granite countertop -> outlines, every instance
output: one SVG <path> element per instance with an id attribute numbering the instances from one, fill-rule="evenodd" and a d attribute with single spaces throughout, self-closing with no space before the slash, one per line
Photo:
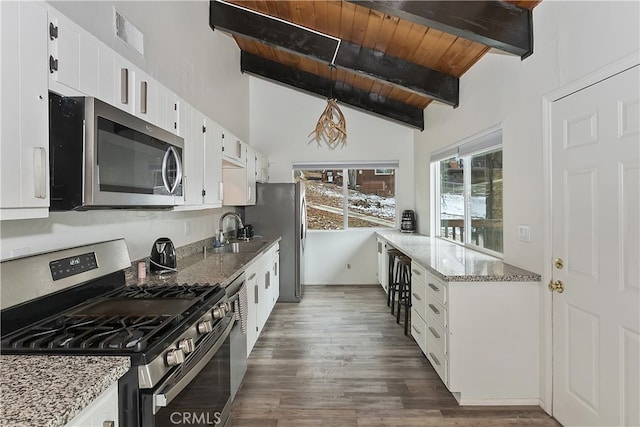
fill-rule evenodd
<path id="1" fill-rule="evenodd" d="M 229 284 L 248 267 L 258 255 L 267 251 L 280 241 L 281 237 L 271 238 L 252 239 L 251 242 L 264 242 L 265 244 L 258 252 L 246 253 L 214 253 L 209 247 L 205 255 L 202 251 L 180 259 L 177 263 L 177 273 L 149 274 L 144 280 L 133 277 L 127 279 L 127 286 L 158 284 L 171 284 L 175 283 L 184 284 L 214 284 L 219 283 L 224 287 Z"/>
<path id="2" fill-rule="evenodd" d="M 1 355 L 0 360 L 0 426 L 63 426 L 71 420 L 94 399 L 102 393 L 130 369 L 130 359 L 126 357 L 80 356 L 17 356 Z"/>
<path id="3" fill-rule="evenodd" d="M 525 282 L 534 282 L 542 280 L 540 275 L 505 263 L 500 259 L 439 238 L 435 238 L 415 233 L 404 233 L 395 230 L 393 231 L 378 231 L 378 235 L 390 244 L 410 257 L 413 261 L 426 268 L 442 280 L 450 282 L 491 282 L 502 281 Z"/>

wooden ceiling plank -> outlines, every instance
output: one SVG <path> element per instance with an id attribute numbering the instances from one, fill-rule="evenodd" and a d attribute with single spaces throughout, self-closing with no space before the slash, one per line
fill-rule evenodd
<path id="1" fill-rule="evenodd" d="M 350 33 L 349 37 L 343 37 L 342 40 L 346 40 L 356 44 L 362 44 L 365 38 L 370 15 L 370 10 L 366 8 L 357 7 L 355 10 L 351 33 Z"/>
<path id="2" fill-rule="evenodd" d="M 364 111 L 379 115 L 424 131 L 424 120 L 423 109 L 410 106 L 406 104 L 377 95 L 371 95 L 366 91 L 359 89 L 347 84 L 336 82 L 333 91 L 333 95 L 338 101 Z M 290 67 L 243 51 L 241 55 L 241 71 L 258 76 L 309 92 L 319 95 L 325 98 L 329 97 L 331 80 Z"/>
<path id="3" fill-rule="evenodd" d="M 353 23 L 355 19 L 355 12 L 357 8 L 356 5 L 350 3 L 342 2 L 340 24 L 340 33 L 338 37 L 344 40 L 350 40 L 351 34 L 353 30 Z"/>
<path id="4" fill-rule="evenodd" d="M 362 45 L 369 48 L 373 48 L 379 38 L 380 29 L 382 25 L 384 14 L 372 10 L 369 15 L 369 19 L 366 27 L 366 31 L 362 43 Z"/>
<path id="5" fill-rule="evenodd" d="M 378 51 L 389 53 L 387 50 L 390 42 L 395 38 L 398 31 L 399 25 L 399 18 L 395 17 L 391 17 L 385 14 L 381 27 L 379 31 L 379 35 L 373 46 L 368 46 L 371 48 Z M 398 37 L 402 37 L 401 33 Z M 396 54 L 391 56 L 397 56 Z"/>
<path id="6" fill-rule="evenodd" d="M 400 86 L 410 91 L 436 99 L 454 107 L 458 105 L 459 97 L 459 82 L 457 78 L 407 61 L 349 43 L 343 41 L 340 45 L 335 61 L 336 65 L 357 71 L 378 80 Z"/>
<path id="7" fill-rule="evenodd" d="M 328 34 L 336 37 L 340 37 L 341 24 L 342 10 L 342 6 L 343 2 L 339 1 L 328 1 L 326 6 L 327 20 L 326 26 Z"/>
<path id="8" fill-rule="evenodd" d="M 219 29 L 236 34 L 302 54 L 314 57 L 327 62 L 331 62 L 338 42 L 336 40 L 291 24 L 260 15 L 229 5 L 213 0 L 210 4 L 210 25 L 212 29 Z"/>
<path id="9" fill-rule="evenodd" d="M 474 41 L 507 52 L 517 55 L 524 59 L 533 52 L 533 39 L 532 16 L 531 10 L 501 1 L 402 1 L 380 0 L 345 0 L 347 1 L 416 23 Z"/>

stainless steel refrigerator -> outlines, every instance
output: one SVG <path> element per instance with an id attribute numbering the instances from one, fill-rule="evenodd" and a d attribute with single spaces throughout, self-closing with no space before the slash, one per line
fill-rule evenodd
<path id="1" fill-rule="evenodd" d="M 280 296 L 278 301 L 285 302 L 299 302 L 302 297 L 302 282 L 304 275 L 304 252 L 307 226 L 306 221 L 305 183 L 299 182 L 295 183 L 256 183 L 256 205 L 245 207 L 245 223 L 253 225 L 254 234 L 268 236 L 280 236 Z"/>

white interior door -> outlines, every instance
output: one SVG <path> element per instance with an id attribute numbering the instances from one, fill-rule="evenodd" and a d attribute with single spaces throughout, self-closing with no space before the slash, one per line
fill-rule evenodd
<path id="1" fill-rule="evenodd" d="M 553 292 L 553 415 L 563 424 L 569 426 L 640 426 L 640 354 L 639 350 L 640 336 L 640 109 L 639 66 L 630 69 L 554 102 L 552 106 L 552 247 L 554 259 L 563 261 L 554 263 L 553 281 L 562 281 L 564 293 Z"/>

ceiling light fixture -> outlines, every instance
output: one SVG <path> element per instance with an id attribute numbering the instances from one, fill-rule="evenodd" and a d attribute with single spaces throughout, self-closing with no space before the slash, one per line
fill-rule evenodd
<path id="1" fill-rule="evenodd" d="M 331 72 L 331 78 L 330 95 L 327 101 L 327 106 L 319 118 L 314 131 L 309 134 L 309 136 L 315 134 L 315 139 L 319 146 L 324 141 L 330 149 L 334 149 L 339 146 L 342 148 L 346 145 L 347 134 L 346 127 L 346 120 L 337 103 L 337 99 L 333 98 L 333 70 L 337 68 L 333 63 L 329 65 Z"/>

